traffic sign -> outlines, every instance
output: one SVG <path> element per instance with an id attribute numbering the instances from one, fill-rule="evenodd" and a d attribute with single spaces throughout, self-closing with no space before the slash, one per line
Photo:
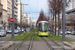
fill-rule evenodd
<path id="1" fill-rule="evenodd" d="M 15 20 L 12 18 L 9 20 L 12 22 Z"/>

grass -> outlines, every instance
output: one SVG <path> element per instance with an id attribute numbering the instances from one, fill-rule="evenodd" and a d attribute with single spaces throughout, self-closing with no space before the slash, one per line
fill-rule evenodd
<path id="1" fill-rule="evenodd" d="M 19 41 L 24 40 L 24 38 L 31 32 L 28 32 L 28 33 L 20 35 L 14 38 L 14 41 Z M 10 39 L 8 40 L 6 41 L 13 41 Z"/>
<path id="2" fill-rule="evenodd" d="M 41 41 L 42 39 L 42 38 L 38 36 L 36 31 L 38 30 L 34 29 L 32 31 L 28 32 L 25 34 L 20 35 L 14 38 L 14 41 L 20 41 L 24 40 L 27 35 L 31 33 L 31 37 L 30 35 L 27 39 L 27 41 L 30 41 L 33 33 L 34 33 L 34 36 L 33 41 Z M 50 38 L 55 41 L 63 41 L 62 38 L 62 37 L 55 36 L 51 35 L 49 35 L 49 39 Z M 66 39 L 64 40 L 67 41 L 72 41 L 74 40 Z M 47 40 L 50 40 L 45 37 L 44 38 Z M 13 41 L 10 39 L 8 40 L 6 41 Z"/>
<path id="3" fill-rule="evenodd" d="M 42 40 L 41 37 L 40 37 L 36 34 L 35 33 L 33 40 L 36 41 L 41 41 Z"/>

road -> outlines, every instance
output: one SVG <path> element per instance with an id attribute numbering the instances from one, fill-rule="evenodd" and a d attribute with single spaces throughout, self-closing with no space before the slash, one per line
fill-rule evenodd
<path id="1" fill-rule="evenodd" d="M 75 35 L 66 35 L 64 36 L 68 39 L 74 40 L 75 42 Z M 58 33 L 55 34 L 58 36 Z M 62 37 L 62 35 L 59 36 Z"/>
<path id="2" fill-rule="evenodd" d="M 7 41 L 5 40 L 11 39 L 11 34 L 7 34 L 6 37 L 2 37 L 2 41 Z M 18 36 L 18 34 L 13 35 L 16 36 Z M 0 40 L 1 42 L 1 38 L 0 36 Z"/>
<path id="3" fill-rule="evenodd" d="M 75 41 L 75 35 L 66 35 L 65 37 L 67 38 Z"/>

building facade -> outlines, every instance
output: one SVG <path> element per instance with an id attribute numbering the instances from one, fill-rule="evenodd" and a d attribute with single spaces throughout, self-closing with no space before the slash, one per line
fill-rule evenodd
<path id="1" fill-rule="evenodd" d="M 20 19 L 21 13 L 20 9 L 21 10 L 20 6 L 21 8 L 20 2 L 18 2 L 18 15 L 17 20 L 18 18 L 17 22 L 18 20 L 18 24 L 20 24 Z M 24 6 L 21 2 L 22 6 L 22 19 L 24 16 Z"/>
<path id="2" fill-rule="evenodd" d="M 75 0 L 72 0 L 72 8 L 75 8 Z"/>
<path id="3" fill-rule="evenodd" d="M 7 14 L 3 15 L 3 18 L 6 18 L 9 21 L 7 22 L 8 23 L 8 29 L 10 29 L 11 25 L 10 19 L 12 17 L 12 0 L 1 0 L 2 5 L 3 4 L 3 9 L 6 10 L 6 12 L 5 11 L 3 13 L 6 13 L 7 12 Z M 16 27 L 16 23 L 17 23 L 17 16 L 18 16 L 18 8 L 16 3 L 18 2 L 18 0 L 14 0 L 14 21 L 15 21 L 15 27 Z M 7 17 L 7 18 L 6 18 Z"/>
<path id="4" fill-rule="evenodd" d="M 15 29 L 17 29 L 17 23 L 18 11 L 18 4 L 17 6 L 18 0 L 14 0 L 14 11 L 15 9 L 14 14 L 15 25 Z"/>
<path id="5" fill-rule="evenodd" d="M 72 30 L 75 30 L 75 8 L 73 9 L 72 9 L 66 12 L 67 13 L 66 20 L 66 26 L 72 26 Z"/>

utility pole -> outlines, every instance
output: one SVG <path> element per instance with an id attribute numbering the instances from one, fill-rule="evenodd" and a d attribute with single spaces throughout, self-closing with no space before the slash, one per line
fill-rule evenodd
<path id="1" fill-rule="evenodd" d="M 65 5 L 65 0 L 63 0 L 63 32 L 62 39 L 65 40 L 65 9 L 66 3 Z"/>
<path id="2" fill-rule="evenodd" d="M 14 21 L 12 23 L 12 35 L 11 39 L 14 40 Z M 14 0 L 12 0 L 12 18 L 14 19 Z"/>
<path id="3" fill-rule="evenodd" d="M 22 5 L 21 0 L 20 1 L 20 25 L 21 33 L 19 34 L 22 34 Z"/>

